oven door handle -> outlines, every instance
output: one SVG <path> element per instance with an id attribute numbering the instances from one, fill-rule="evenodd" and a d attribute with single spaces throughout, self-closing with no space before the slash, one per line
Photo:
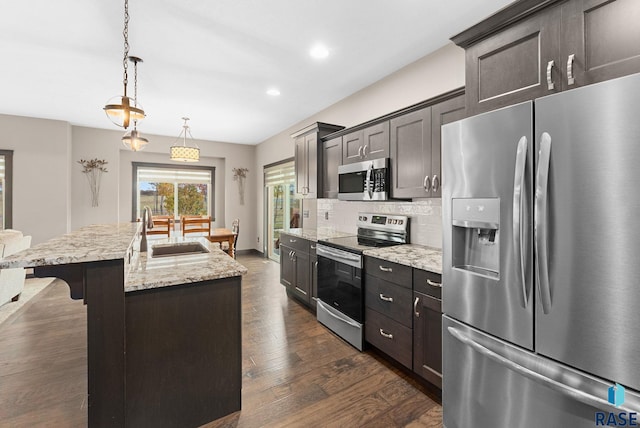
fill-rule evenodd
<path id="1" fill-rule="evenodd" d="M 347 252 L 320 245 L 316 245 L 316 255 L 341 263 L 361 269 L 362 267 L 362 258 L 360 255 Z"/>
<path id="2" fill-rule="evenodd" d="M 341 317 L 335 314 L 333 308 L 321 300 L 317 300 L 317 305 L 321 306 L 324 311 L 329 315 L 334 318 L 349 325 L 357 328 L 361 328 L 361 325 L 347 317 Z"/>

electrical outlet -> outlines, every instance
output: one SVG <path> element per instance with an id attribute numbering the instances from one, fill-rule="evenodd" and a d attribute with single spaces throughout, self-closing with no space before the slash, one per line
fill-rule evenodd
<path id="1" fill-rule="evenodd" d="M 260 238 L 258 235 L 257 239 L 257 243 L 260 243 Z"/>
<path id="2" fill-rule="evenodd" d="M 329 213 L 330 212 L 326 211 L 324 216 L 325 220 L 329 220 Z"/>

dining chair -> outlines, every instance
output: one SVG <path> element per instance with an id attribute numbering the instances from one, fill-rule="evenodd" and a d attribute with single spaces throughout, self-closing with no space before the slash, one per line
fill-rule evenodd
<path id="1" fill-rule="evenodd" d="M 171 231 L 173 228 L 174 220 L 172 216 L 164 215 L 152 215 L 153 228 L 147 229 L 147 235 L 167 235 L 167 237 L 171 237 Z"/>
<path id="2" fill-rule="evenodd" d="M 211 234 L 211 216 L 190 216 L 186 215 L 181 217 L 181 231 L 183 236 L 189 233 L 204 233 L 208 236 L 212 235 Z"/>

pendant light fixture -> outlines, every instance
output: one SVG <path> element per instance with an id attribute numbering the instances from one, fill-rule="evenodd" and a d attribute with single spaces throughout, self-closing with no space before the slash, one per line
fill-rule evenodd
<path id="1" fill-rule="evenodd" d="M 136 98 L 132 101 L 127 95 L 127 91 L 128 77 L 127 72 L 129 55 L 128 28 L 129 21 L 128 0 L 124 1 L 124 24 L 123 37 L 124 35 L 123 80 L 124 92 L 123 96 L 115 96 L 109 100 L 103 109 L 111 121 L 118 126 L 127 129 L 132 121 L 140 121 L 145 118 L 145 113 L 141 106 L 138 105 Z"/>
<path id="2" fill-rule="evenodd" d="M 184 121 L 183 128 L 176 140 L 177 141 L 182 137 L 183 141 L 183 145 L 175 145 L 170 148 L 170 159 L 174 161 L 185 162 L 198 162 L 199 158 L 200 150 L 194 142 L 195 147 L 191 147 L 186 145 L 187 133 L 193 141 L 193 136 L 191 135 L 190 128 L 187 123 L 190 118 L 184 117 L 182 118 Z"/>
<path id="3" fill-rule="evenodd" d="M 137 119 L 133 118 L 134 127 L 132 131 L 128 132 L 122 137 L 122 141 L 123 145 L 133 151 L 139 151 L 143 150 L 148 143 L 148 139 L 142 137 L 137 129 Z M 134 65 L 134 96 L 133 100 L 135 105 L 137 106 L 137 65 L 139 62 L 143 62 L 141 58 L 130 56 L 128 58 Z"/>

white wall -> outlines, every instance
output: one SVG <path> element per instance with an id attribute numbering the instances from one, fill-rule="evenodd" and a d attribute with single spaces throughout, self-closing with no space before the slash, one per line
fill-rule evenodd
<path id="1" fill-rule="evenodd" d="M 13 150 L 13 227 L 32 237 L 33 245 L 68 232 L 70 227 L 70 200 L 71 188 L 70 174 L 71 152 L 71 126 L 66 122 L 6 115 L 0 115 L 0 149 Z"/>
<path id="2" fill-rule="evenodd" d="M 81 158 L 96 158 L 107 159 L 109 172 L 103 175 L 99 208 L 91 208 L 89 187 L 79 165 L 72 170 L 73 192 L 72 199 L 73 229 L 89 224 L 125 222 L 131 221 L 132 199 L 132 162 L 144 162 L 180 165 L 169 160 L 169 148 L 176 143 L 176 137 L 170 137 L 144 134 L 142 125 L 139 129 L 150 142 L 143 152 L 132 152 L 124 148 L 121 143 L 122 131 L 77 127 L 73 127 L 73 151 L 74 163 Z M 256 191 L 252 177 L 255 172 L 254 168 L 255 146 L 195 140 L 201 151 L 201 161 L 197 164 L 216 167 L 215 227 L 230 227 L 232 220 L 239 217 L 241 230 L 237 246 L 239 250 L 253 248 L 253 238 L 255 231 Z M 237 184 L 233 179 L 233 168 L 249 168 L 245 192 L 245 205 L 240 205 Z M 176 130 L 176 136 L 180 130 L 179 125 Z"/>
<path id="3" fill-rule="evenodd" d="M 448 91 L 464 86 L 465 80 L 464 69 L 465 63 L 464 50 L 451 43 L 377 82 L 275 135 L 257 146 L 255 170 L 259 172 L 256 176 L 255 186 L 262 195 L 263 182 L 262 171 L 264 166 L 294 156 L 293 142 L 289 135 L 310 124 L 318 121 L 350 127 L 433 97 Z M 263 232 L 263 206 L 261 202 L 258 206 L 256 231 L 260 243 L 254 247 L 262 252 Z"/>

